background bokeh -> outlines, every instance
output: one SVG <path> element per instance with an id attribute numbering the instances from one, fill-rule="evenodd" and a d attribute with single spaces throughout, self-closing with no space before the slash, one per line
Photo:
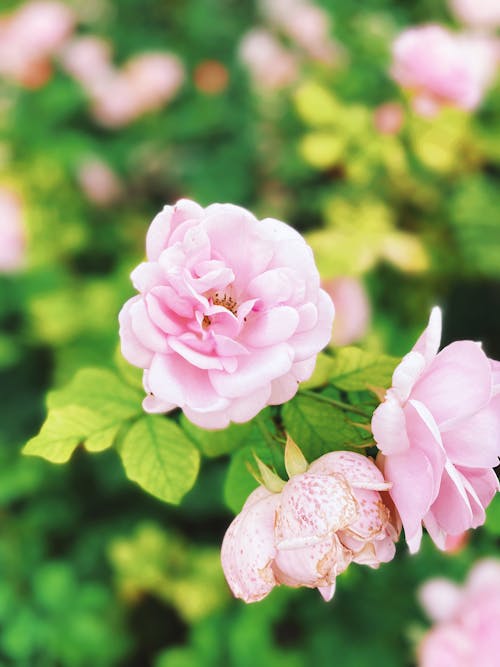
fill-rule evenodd
<path id="1" fill-rule="evenodd" d="M 399 667 L 415 664 L 415 647 L 428 624 L 415 598 L 418 582 L 443 573 L 459 580 L 479 556 L 499 554 L 500 504 L 498 497 L 489 509 L 487 525 L 466 538 L 453 554 L 440 554 L 426 538 L 418 555 L 410 557 L 403 545 L 396 560 L 377 571 L 353 566 L 339 578 L 335 599 L 327 606 L 315 591 L 278 589 L 263 602 L 250 606 L 231 600 L 219 565 L 219 544 L 233 514 L 226 504 L 225 485 L 228 463 L 224 457 L 206 458 L 198 482 L 179 508 L 159 503 L 126 479 L 114 451 L 91 456 L 81 449 L 65 467 L 20 455 L 22 445 L 41 427 L 46 391 L 69 381 L 80 367 L 116 365 L 118 308 L 132 294 L 129 273 L 142 257 L 145 232 L 153 216 L 164 205 L 186 195 L 204 205 L 215 201 L 241 204 L 259 215 L 285 219 L 307 236 L 339 309 L 335 344 L 358 342 L 368 350 L 402 356 L 412 345 L 435 303 L 445 308 L 445 343 L 458 338 L 482 339 L 487 355 L 500 359 L 500 85 L 492 86 L 476 113 L 447 108 L 433 118 L 419 117 L 389 75 L 392 40 L 405 27 L 431 21 L 464 30 L 443 0 L 317 1 L 297 22 L 284 22 L 279 3 L 235 0 L 72 0 L 47 22 L 38 15 L 29 26 L 5 27 L 22 3 L 3 0 L 0 11 L 0 665 L 7 667 L 99 667 L 298 666 L 329 664 Z"/>

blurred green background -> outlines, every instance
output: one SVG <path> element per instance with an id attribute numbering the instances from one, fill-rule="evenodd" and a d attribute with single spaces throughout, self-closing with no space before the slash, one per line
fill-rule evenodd
<path id="1" fill-rule="evenodd" d="M 438 302 L 445 310 L 445 343 L 458 338 L 481 339 L 489 356 L 500 359 L 500 189 L 500 88 L 497 83 L 474 116 L 450 108 L 432 120 L 416 117 L 389 75 L 391 41 L 404 26 L 430 21 L 459 26 L 441 0 L 381 0 L 317 2 L 327 26 L 322 50 L 285 30 L 266 7 L 250 0 L 76 0 L 64 3 L 74 11 L 75 23 L 64 45 L 48 56 L 35 83 L 6 75 L 0 78 L 0 187 L 18 202 L 22 224 L 23 267 L 0 270 L 0 661 L 1 667 L 147 667 L 364 665 L 404 667 L 415 663 L 415 646 L 427 624 L 414 596 L 419 582 L 441 573 L 460 579 L 479 555 L 499 553 L 500 505 L 498 497 L 489 510 L 487 526 L 475 532 L 457 554 L 440 554 L 426 539 L 419 555 L 410 557 L 402 545 L 395 561 L 375 572 L 355 565 L 339 578 L 335 600 L 326 605 L 315 591 L 278 589 L 266 601 L 250 606 L 231 600 L 219 564 L 219 544 L 233 515 L 225 503 L 226 457 L 206 458 L 198 482 L 179 507 L 170 507 L 150 497 L 126 479 L 114 451 L 91 456 L 80 449 L 65 467 L 21 456 L 21 447 L 42 425 L 46 390 L 66 384 L 81 367 L 115 365 L 118 309 L 132 293 L 128 272 L 142 259 L 145 233 L 155 212 L 185 195 L 205 205 L 214 201 L 240 203 L 260 216 L 282 218 L 307 235 L 325 280 L 348 276 L 362 281 L 371 305 L 371 321 L 360 342 L 368 350 L 404 355 L 425 324 L 430 307 Z M 94 105 L 102 91 L 88 91 L 68 69 L 65 48 L 73 40 L 89 34 L 107 41 L 115 68 L 124 68 L 131 57 L 149 51 L 174 53 L 184 72 L 174 91 L 125 121 L 105 123 Z M 272 42 L 270 62 L 262 64 L 268 42 L 250 54 L 248 32 L 260 28 Z M 390 103 L 397 120 L 385 127 L 380 120 L 380 106 Z M 0 5 L 0 20 L 22 4 L 8 0 Z"/>

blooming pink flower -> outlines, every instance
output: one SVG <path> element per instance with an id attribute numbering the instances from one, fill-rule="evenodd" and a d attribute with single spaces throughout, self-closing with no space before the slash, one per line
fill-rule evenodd
<path id="1" fill-rule="evenodd" d="M 285 49 L 271 33 L 263 29 L 253 29 L 244 36 L 241 42 L 239 51 L 241 59 L 248 69 L 256 87 L 267 90 L 277 90 L 293 83 L 298 77 L 299 69 L 297 60 L 293 53 Z"/>
<path id="2" fill-rule="evenodd" d="M 334 305 L 319 285 L 319 277 L 310 248 L 299 234 L 286 224 L 274 219 L 258 220 L 246 210 L 233 205 L 213 204 L 205 209 L 188 200 L 181 200 L 174 206 L 167 206 L 154 219 L 146 236 L 147 260 L 132 272 L 132 281 L 140 293 L 127 302 L 120 313 L 122 351 L 128 361 L 145 369 L 144 386 L 150 395 L 144 400 L 144 409 L 150 412 L 165 412 L 180 406 L 191 421 L 206 428 L 224 428 L 230 421 L 244 422 L 256 415 L 265 405 L 283 403 L 295 395 L 299 382 L 309 377 L 314 367 L 317 354 L 330 340 Z"/>
<path id="3" fill-rule="evenodd" d="M 0 187 L 0 273 L 9 273 L 15 271 L 23 266 L 25 258 L 25 235 L 22 217 L 22 209 L 21 202 L 15 194 L 5 187 Z"/>
<path id="4" fill-rule="evenodd" d="M 250 495 L 238 516 L 233 520 L 223 540 L 221 555 L 222 567 L 233 594 L 247 602 L 258 601 L 267 595 L 275 585 L 283 584 L 294 587 L 304 586 L 317 589 L 327 602 L 333 597 L 336 577 L 353 562 L 376 568 L 382 562 L 389 562 L 394 556 L 398 532 L 391 521 L 390 512 L 382 500 L 380 492 L 388 488 L 380 472 L 370 458 L 352 452 L 331 452 L 318 459 L 303 473 L 292 476 L 279 493 L 273 493 L 261 485 Z"/>
<path id="5" fill-rule="evenodd" d="M 73 29 L 75 21 L 75 17 L 71 9 L 61 2 L 54 0 L 33 0 L 22 5 L 10 14 L 0 18 L 0 75 L 29 87 L 37 87 L 44 84 L 51 75 L 50 58 L 61 46 Z"/>
<path id="6" fill-rule="evenodd" d="M 361 281 L 355 278 L 342 276 L 323 283 L 323 287 L 333 300 L 336 310 L 335 323 L 333 329 L 331 341 L 333 345 L 338 346 L 348 345 L 361 339 L 365 336 L 370 322 L 371 312 L 368 296 Z"/>
<path id="7" fill-rule="evenodd" d="M 81 188 L 88 200 L 100 206 L 106 206 L 115 202 L 120 196 L 122 192 L 122 186 L 117 176 L 106 163 L 99 159 L 94 158 L 85 161 L 79 166 L 77 177 Z"/>
<path id="8" fill-rule="evenodd" d="M 500 560 L 486 559 L 475 564 L 464 586 L 460 587 L 447 579 L 436 579 L 428 581 L 420 590 L 420 602 L 435 625 L 425 636 L 419 648 L 419 667 L 469 667 L 473 665 L 480 667 L 496 667 L 498 663 L 498 629 L 500 625 Z"/>
<path id="9" fill-rule="evenodd" d="M 456 17 L 465 24 L 473 28 L 489 29 L 493 30 L 500 25 L 500 3 L 496 0 L 450 0 L 449 4 Z"/>
<path id="10" fill-rule="evenodd" d="M 393 44 L 393 64 L 391 72 L 394 79 L 412 95 L 414 109 L 422 115 L 433 116 L 442 106 L 449 105 L 468 110 L 473 110 L 479 105 L 484 94 L 494 79 L 497 68 L 497 48 L 494 41 L 485 37 L 463 34 L 454 34 L 441 26 L 432 24 L 404 30 Z"/>
<path id="11" fill-rule="evenodd" d="M 382 454 L 379 459 L 385 478 L 393 484 L 390 493 L 403 524 L 410 551 L 418 551 L 422 533 L 422 522 L 438 547 L 445 550 L 447 536 L 460 534 L 485 522 L 485 509 L 500 486 L 492 468 L 497 465 L 500 452 L 500 363 L 488 359 L 478 343 L 470 341 L 453 342 L 438 353 L 441 334 L 441 311 L 434 307 L 428 326 L 410 353 L 406 355 L 394 372 L 392 388 L 388 390 L 384 402 L 375 410 L 372 421 L 372 432 Z"/>

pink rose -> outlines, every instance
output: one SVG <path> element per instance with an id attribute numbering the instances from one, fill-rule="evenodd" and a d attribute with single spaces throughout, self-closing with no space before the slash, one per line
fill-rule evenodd
<path id="1" fill-rule="evenodd" d="M 500 560 L 488 559 L 476 563 L 463 587 L 445 579 L 429 580 L 420 590 L 420 602 L 435 625 L 425 636 L 419 648 L 419 667 L 496 667 L 498 663 L 498 630 L 500 626 Z"/>
<path id="2" fill-rule="evenodd" d="M 456 17 L 465 24 L 473 28 L 484 28 L 493 30 L 500 25 L 500 3 L 496 0 L 450 0 L 449 4 Z"/>
<path id="3" fill-rule="evenodd" d="M 369 299 L 363 284 L 359 279 L 343 276 L 324 282 L 323 287 L 334 302 L 336 311 L 331 343 L 336 346 L 349 345 L 363 338 L 366 334 L 370 323 L 371 311 Z"/>
<path id="4" fill-rule="evenodd" d="M 25 245 L 26 245 L 21 202 L 15 194 L 6 188 L 0 186 L 0 273 L 8 273 L 16 271 L 24 265 L 25 257 Z"/>
<path id="5" fill-rule="evenodd" d="M 298 77 L 299 69 L 297 60 L 293 53 L 285 49 L 271 33 L 263 29 L 254 29 L 244 35 L 239 48 L 240 58 L 248 69 L 256 87 L 268 90 L 277 90 L 293 83 Z"/>
<path id="6" fill-rule="evenodd" d="M 103 83 L 112 79 L 115 74 L 111 59 L 111 46 L 107 41 L 91 35 L 72 39 L 65 47 L 61 54 L 61 61 L 64 68 L 86 91 L 91 92 L 99 88 Z"/>
<path id="7" fill-rule="evenodd" d="M 353 562 L 376 568 L 382 562 L 389 562 L 395 555 L 394 543 L 398 534 L 391 520 L 391 515 L 380 494 L 389 487 L 371 459 L 353 452 L 330 452 L 312 463 L 304 472 L 292 476 L 279 493 L 273 493 L 261 485 L 250 495 L 240 513 L 231 524 L 223 540 L 221 555 L 222 567 L 233 594 L 247 602 L 257 601 L 265 597 L 276 585 L 283 584 L 294 587 L 304 586 L 317 589 L 327 602 L 333 597 L 336 577 Z"/>
<path id="8" fill-rule="evenodd" d="M 438 547 L 445 550 L 447 537 L 484 524 L 485 509 L 500 486 L 492 468 L 497 465 L 500 452 L 500 363 L 488 359 L 478 343 L 470 341 L 453 342 L 438 353 L 441 334 L 441 311 L 434 307 L 427 328 L 394 372 L 392 388 L 388 390 L 384 402 L 375 410 L 372 421 L 372 431 L 381 453 L 379 463 L 386 479 L 393 483 L 390 493 L 403 524 L 410 551 L 415 553 L 419 548 L 422 532 L 422 522 Z"/>
<path id="9" fill-rule="evenodd" d="M 214 204 L 204 209 L 192 201 L 182 199 L 174 206 L 166 206 L 154 219 L 146 236 L 147 260 L 132 272 L 132 281 L 140 294 L 127 301 L 120 314 L 122 353 L 130 363 L 145 369 L 144 385 L 149 395 L 143 403 L 147 412 L 166 412 L 180 406 L 191 421 L 205 428 L 224 428 L 230 421 L 244 422 L 252 418 L 266 405 L 284 403 L 296 394 L 298 383 L 311 375 L 317 354 L 330 340 L 334 309 L 331 300 L 319 286 L 319 277 L 310 248 L 299 234 L 285 223 L 272 219 L 258 220 L 245 209 L 229 204 Z"/>
<path id="10" fill-rule="evenodd" d="M 393 47 L 393 63 L 391 73 L 396 82 L 411 93 L 415 110 L 421 115 L 430 116 L 435 115 L 441 106 L 449 105 L 468 110 L 473 110 L 479 105 L 484 94 L 494 79 L 497 68 L 497 48 L 492 40 L 479 36 L 453 33 L 441 26 L 431 24 L 408 29 L 402 32 L 395 41 Z"/>
<path id="11" fill-rule="evenodd" d="M 46 0 L 35 0 L 20 6 L 10 14 L 0 19 L 0 75 L 29 87 L 37 87 L 44 84 L 51 74 L 50 58 L 62 45 L 73 29 L 75 21 L 75 17 L 71 9 L 61 2 Z"/>

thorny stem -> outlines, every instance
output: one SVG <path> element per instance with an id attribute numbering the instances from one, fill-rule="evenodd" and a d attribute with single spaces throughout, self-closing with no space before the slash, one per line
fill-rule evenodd
<path id="1" fill-rule="evenodd" d="M 356 414 L 360 415 L 366 418 L 369 418 L 369 415 L 362 409 L 323 395 L 314 392 L 309 390 L 300 390 L 300 394 L 322 402 L 327 403 L 342 410 Z"/>

